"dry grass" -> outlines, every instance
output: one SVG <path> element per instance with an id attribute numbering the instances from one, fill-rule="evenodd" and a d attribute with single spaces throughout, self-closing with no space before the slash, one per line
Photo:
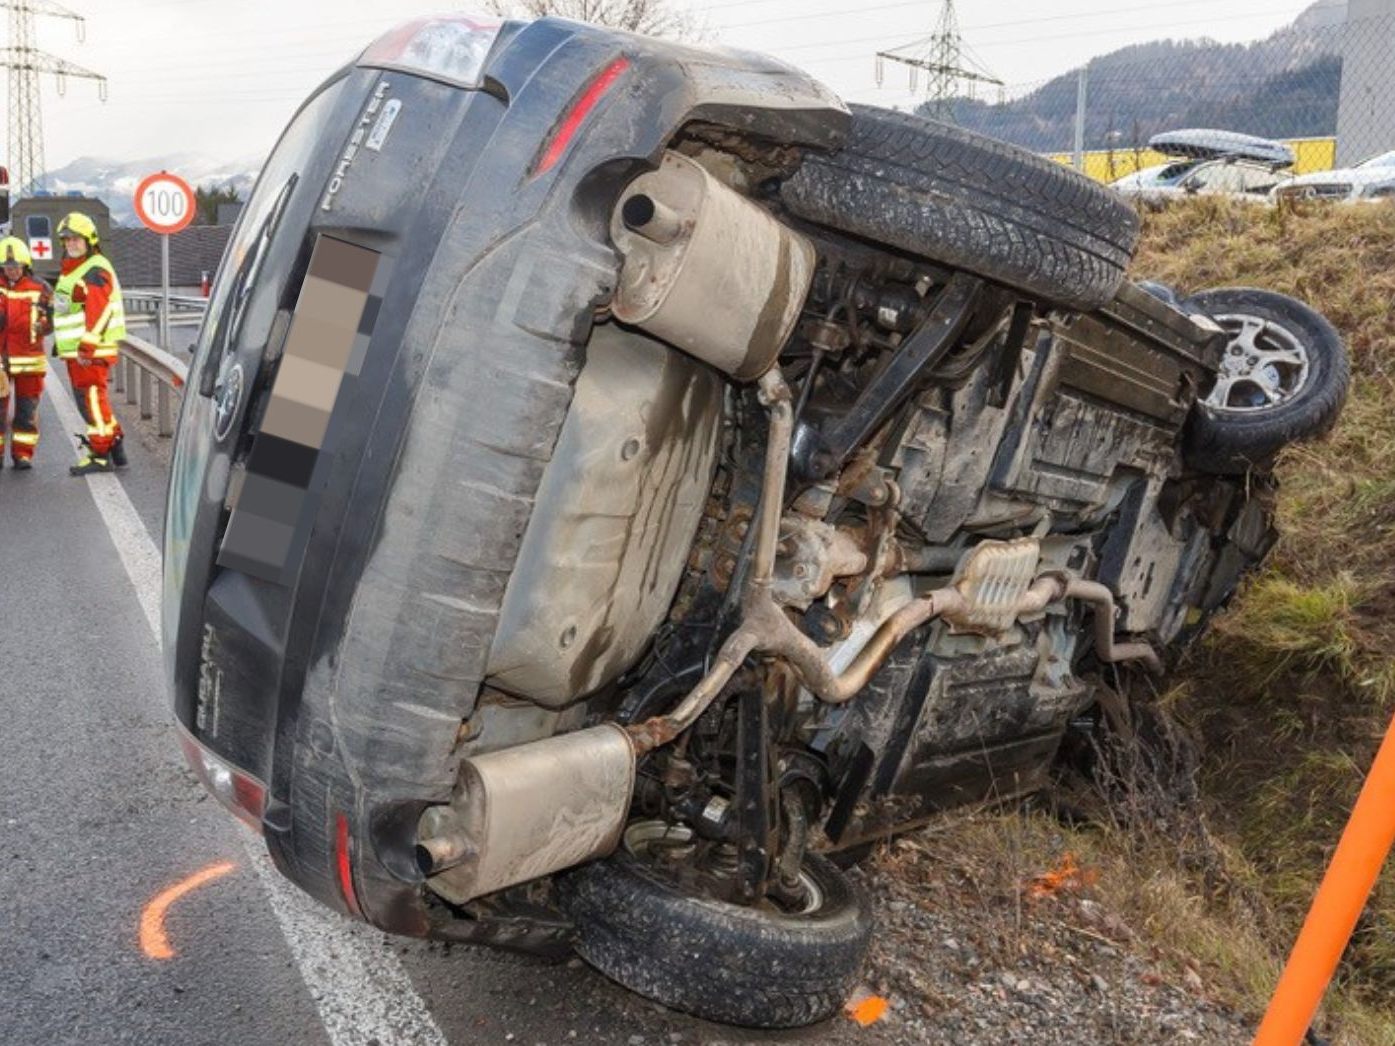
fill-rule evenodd
<path id="1" fill-rule="evenodd" d="M 1260 874 L 1242 853 L 1245 843 L 1209 838 L 1203 844 L 1216 864 L 1203 872 L 1172 832 L 1148 832 L 1137 829 L 1067 830 L 1047 817 L 981 813 L 949 825 L 940 844 L 930 846 L 934 858 L 974 885 L 973 895 L 960 899 L 983 931 L 996 930 L 1004 962 L 1037 946 L 1035 927 L 1021 919 L 1022 885 L 1040 872 L 1057 866 L 1068 853 L 1089 873 L 1090 886 L 1083 891 L 1105 914 L 1083 924 L 1082 928 L 1143 956 L 1174 983 L 1187 983 L 1192 973 L 1200 980 L 1198 994 L 1229 1005 L 1257 1025 L 1276 983 L 1290 938 L 1285 919 L 1269 908 L 1268 891 L 1285 887 Z M 1388 997 L 1371 988 L 1368 977 L 1349 965 L 1328 997 L 1325 1029 L 1336 1046 L 1395 1046 L 1395 1021 Z M 1055 906 L 1054 917 L 1080 925 L 1079 910 L 1068 903 Z M 1318 826 L 1295 827 L 1291 837 L 1309 843 L 1323 837 Z M 1313 853 L 1302 853 L 1300 862 L 1311 866 Z"/>
<path id="2" fill-rule="evenodd" d="M 1282 955 L 1298 925 L 1395 703 L 1395 413 L 1395 206 L 1264 209 L 1202 200 L 1148 218 L 1135 272 L 1190 292 L 1211 286 L 1250 285 L 1298 295 L 1327 316 L 1347 340 L 1354 370 L 1350 401 L 1337 428 L 1326 440 L 1290 449 L 1281 462 L 1280 544 L 1265 571 L 1251 582 L 1195 660 L 1177 709 L 1197 727 L 1204 739 L 1203 790 L 1210 825 L 1255 904 L 1263 942 L 1275 958 Z M 1387 870 L 1344 964 L 1329 1010 L 1341 1041 L 1395 1044 L 1395 872 Z M 1260 962 L 1253 969 L 1231 968 L 1237 988 L 1253 982 L 1252 1006 L 1272 982 L 1271 965 Z M 1246 938 L 1255 928 L 1222 919 L 1215 931 Z"/>
<path id="3" fill-rule="evenodd" d="M 1269 209 L 1198 199 L 1147 218 L 1134 276 L 1167 282 L 1185 294 L 1211 286 L 1255 286 L 1297 295 L 1324 313 L 1346 338 L 1354 366 L 1350 401 L 1336 430 L 1322 441 L 1289 449 L 1281 461 L 1280 544 L 1264 570 L 1248 584 L 1161 704 L 1190 727 L 1202 744 L 1200 809 L 1158 821 L 1156 803 L 1137 818 L 1128 809 L 1108 811 L 1105 830 L 1069 831 L 1047 816 L 979 814 L 933 831 L 941 858 L 961 864 L 982 892 L 984 916 L 1013 920 L 1014 882 L 1050 867 L 1068 850 L 1097 872 L 1096 895 L 1157 962 L 1199 972 L 1210 994 L 1258 1018 L 1395 705 L 1395 262 L 1395 205 Z M 1327 1000 L 1325 1029 L 1336 1043 L 1395 1046 L 1395 871 L 1387 868 Z"/>

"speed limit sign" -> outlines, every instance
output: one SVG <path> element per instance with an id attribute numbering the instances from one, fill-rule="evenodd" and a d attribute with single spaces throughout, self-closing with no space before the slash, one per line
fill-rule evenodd
<path id="1" fill-rule="evenodd" d="M 188 183 L 176 175 L 164 171 L 146 176 L 136 188 L 134 203 L 136 214 L 146 227 L 157 233 L 170 234 L 180 231 L 192 221 L 195 213 L 195 196 Z"/>

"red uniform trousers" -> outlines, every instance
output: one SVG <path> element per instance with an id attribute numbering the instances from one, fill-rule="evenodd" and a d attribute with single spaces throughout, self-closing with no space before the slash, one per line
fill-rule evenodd
<path id="1" fill-rule="evenodd" d="M 88 428 L 87 438 L 92 454 L 97 457 L 106 457 L 114 440 L 123 433 L 112 412 L 108 392 L 110 364 L 115 361 L 96 360 L 83 366 L 74 358 L 67 358 L 66 363 L 75 398 Z"/>
<path id="2" fill-rule="evenodd" d="M 31 460 L 39 437 L 38 412 L 45 376 L 41 374 L 23 374 L 11 377 L 12 395 L 15 401 L 14 415 L 12 427 L 8 422 L 11 396 L 0 397 L 0 458 L 3 458 L 8 426 L 11 461 Z"/>

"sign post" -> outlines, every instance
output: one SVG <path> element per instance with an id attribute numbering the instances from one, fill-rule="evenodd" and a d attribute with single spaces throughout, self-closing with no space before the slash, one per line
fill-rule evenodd
<path id="1" fill-rule="evenodd" d="M 186 181 L 176 175 L 164 171 L 146 176 L 135 189 L 134 207 L 137 215 L 146 227 L 161 235 L 161 270 L 162 292 L 159 319 L 159 342 L 161 348 L 169 351 L 169 236 L 185 228 L 193 219 L 196 208 L 194 193 Z"/>
<path id="2" fill-rule="evenodd" d="M 1253 1046 L 1295 1046 L 1303 1042 L 1395 840 L 1395 720 L 1392 720 L 1363 786 L 1307 916 L 1256 1037 Z"/>

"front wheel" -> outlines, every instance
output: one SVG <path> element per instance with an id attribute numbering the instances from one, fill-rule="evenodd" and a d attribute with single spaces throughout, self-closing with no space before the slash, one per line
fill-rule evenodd
<path id="1" fill-rule="evenodd" d="M 1267 463 L 1285 444 L 1322 433 L 1334 424 L 1346 397 L 1350 367 L 1341 337 L 1326 319 L 1299 300 L 1274 292 L 1243 287 L 1204 291 L 1180 303 L 1182 311 L 1210 316 L 1229 335 L 1216 384 L 1194 410 L 1186 438 L 1186 460 L 1195 469 L 1214 474 L 1237 474 Z"/>
<path id="2" fill-rule="evenodd" d="M 870 940 L 872 921 L 867 900 L 832 863 L 814 854 L 805 855 L 797 900 L 746 907 L 685 891 L 654 859 L 655 841 L 681 846 L 686 828 L 643 820 L 628 827 L 623 848 L 611 858 L 582 867 L 558 879 L 559 899 L 578 929 L 577 950 L 585 960 L 618 983 L 661 1004 L 709 1020 L 750 1027 L 783 1028 L 812 1024 L 836 1013 L 855 987 Z"/>

